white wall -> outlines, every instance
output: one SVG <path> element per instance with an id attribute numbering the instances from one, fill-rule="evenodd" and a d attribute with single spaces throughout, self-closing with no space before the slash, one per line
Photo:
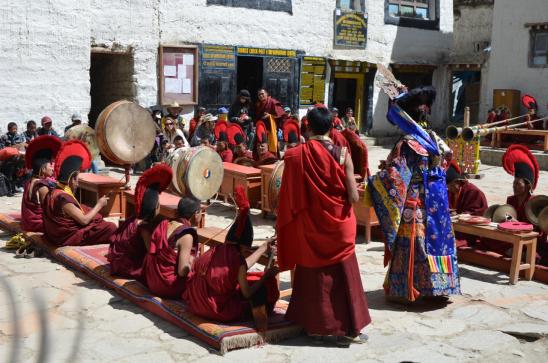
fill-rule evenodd
<path id="1" fill-rule="evenodd" d="M 503 0 L 495 0 L 494 19 L 492 33 L 492 50 L 489 61 L 489 73 L 486 87 L 487 103 L 482 105 L 481 114 L 486 114 L 487 110 L 492 104 L 493 89 L 517 89 L 521 91 L 522 95 L 526 93 L 534 96 L 539 104 L 539 114 L 548 114 L 547 103 L 548 68 L 529 68 L 528 59 L 530 44 L 530 36 L 529 29 L 525 27 L 525 23 L 539 23 L 548 22 L 548 0 L 529 0 L 525 1 Z"/>
<path id="2" fill-rule="evenodd" d="M 484 43 L 489 44 L 491 40 L 491 36 L 493 19 L 493 4 L 480 5 L 466 5 L 458 6 L 455 13 L 453 44 L 451 51 L 451 63 L 472 64 L 482 64 L 486 59 L 486 54 L 483 50 L 483 46 L 478 51 L 475 47 L 477 43 Z"/>

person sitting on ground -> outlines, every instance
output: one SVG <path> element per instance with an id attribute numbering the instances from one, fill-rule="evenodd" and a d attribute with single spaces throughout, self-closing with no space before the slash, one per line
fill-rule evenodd
<path id="1" fill-rule="evenodd" d="M 38 137 L 37 128 L 36 122 L 32 120 L 28 120 L 26 126 L 26 131 L 22 134 L 25 138 L 27 144 L 35 138 Z"/>
<path id="2" fill-rule="evenodd" d="M 218 141 L 216 145 L 216 150 L 217 152 L 220 156 L 223 162 L 232 163 L 234 158 L 233 152 L 232 151 L 228 146 L 226 141 Z"/>
<path id="3" fill-rule="evenodd" d="M 336 130 L 342 131 L 344 128 L 343 122 L 338 116 L 339 110 L 335 107 L 334 106 L 331 110 L 332 117 L 333 123 L 333 128 L 338 129 Z"/>
<path id="4" fill-rule="evenodd" d="M 59 134 L 52 128 L 52 120 L 49 116 L 46 116 L 42 117 L 41 122 L 42 127 L 39 128 L 37 132 L 39 136 L 46 135 L 54 136 L 60 138 Z"/>
<path id="5" fill-rule="evenodd" d="M 25 183 L 21 206 L 21 230 L 28 232 L 43 232 L 43 213 L 41 205 L 47 193 L 56 186 L 53 177 L 53 166 L 52 162 L 55 158 L 62 144 L 61 140 L 53 136 L 46 135 L 37 137 L 30 142 L 27 148 L 25 158 L 25 165 L 28 170 L 32 170 L 32 177 Z"/>
<path id="6" fill-rule="evenodd" d="M 234 163 L 236 164 L 248 166 L 253 166 L 254 162 L 252 153 L 247 149 L 246 139 L 246 135 L 241 126 L 237 123 L 231 123 L 227 128 L 227 135 L 228 143 L 230 147 L 233 151 L 233 155 Z"/>
<path id="7" fill-rule="evenodd" d="M 78 113 L 74 113 L 71 117 L 71 124 L 65 127 L 64 132 L 65 133 L 73 127 L 82 124 L 82 118 L 80 114 Z"/>
<path id="8" fill-rule="evenodd" d="M 197 126 L 202 120 L 206 113 L 206 109 L 203 107 L 198 107 L 194 116 L 190 121 L 189 124 L 189 140 L 192 140 L 195 130 Z"/>
<path id="9" fill-rule="evenodd" d="M 150 291 L 157 296 L 164 298 L 180 299 L 187 285 L 187 280 L 193 262 L 199 251 L 198 235 L 195 227 L 200 224 L 201 214 L 201 202 L 191 197 L 186 197 L 179 200 L 176 220 L 162 220 L 155 229 L 151 236 L 149 249 L 144 262 L 143 271 L 147 285 Z"/>
<path id="10" fill-rule="evenodd" d="M 170 185 L 173 175 L 172 170 L 167 164 L 158 164 L 147 170 L 140 176 L 135 189 L 134 199 L 135 203 L 135 214 L 122 223 L 112 235 L 109 240 L 109 251 L 106 258 L 110 263 L 111 274 L 125 278 L 132 278 L 144 282 L 143 266 L 148 249 L 151 243 L 151 237 L 155 229 L 162 220 L 160 213 L 159 195 Z"/>
<path id="11" fill-rule="evenodd" d="M 27 146 L 25 138 L 23 134 L 18 134 L 18 125 L 14 122 L 9 122 L 8 125 L 8 132 L 0 137 L 0 143 L 2 147 L 13 147 L 22 150 Z"/>
<path id="12" fill-rule="evenodd" d="M 26 172 L 24 165 L 25 161 L 21 151 L 27 146 L 26 141 L 23 135 L 17 133 L 17 124 L 12 122 L 8 124 L 8 132 L 0 138 L 0 147 L 1 151 L 0 160 L 0 173 L 3 174 L 5 183 L 6 191 L 1 190 L 3 195 L 12 196 L 16 193 L 19 193 L 23 191 L 23 186 L 29 176 Z"/>
<path id="13" fill-rule="evenodd" d="M 224 243 L 213 247 L 194 261 L 183 298 L 187 303 L 190 312 L 204 318 L 222 322 L 238 321 L 252 315 L 255 321 L 260 334 L 265 334 L 267 326 L 267 314 L 271 312 L 280 295 L 275 277 L 278 272 L 278 267 L 266 267 L 264 273 L 248 273 L 249 268 L 256 264 L 262 255 L 269 252 L 274 253 L 273 248 L 269 242 L 265 242 L 246 259 L 243 254 L 244 250 L 251 247 L 253 240 L 253 228 L 249 213 L 250 205 L 242 185 L 235 188 L 235 198 L 238 209 L 238 216 L 228 232 Z"/>
<path id="14" fill-rule="evenodd" d="M 43 202 L 44 235 L 50 243 L 57 246 L 102 244 L 107 243 L 111 235 L 116 229 L 116 224 L 104 221 L 99 211 L 107 205 L 109 198 L 105 196 L 101 197 L 92 209 L 79 203 L 74 194 L 78 187 L 78 178 L 80 171 L 89 169 L 91 165 L 91 155 L 86 145 L 78 139 L 63 143 L 55 159 L 54 172 L 57 182 L 56 187 L 48 192 Z"/>
<path id="15" fill-rule="evenodd" d="M 256 166 L 272 164 L 278 160 L 276 155 L 270 152 L 268 148 L 268 135 L 267 130 L 265 125 L 262 121 L 258 121 L 256 126 L 256 130 L 255 147 L 253 155 L 256 165 Z"/>

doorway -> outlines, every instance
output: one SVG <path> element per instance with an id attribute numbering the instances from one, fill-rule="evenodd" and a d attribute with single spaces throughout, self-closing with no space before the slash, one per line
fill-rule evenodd
<path id="1" fill-rule="evenodd" d="M 263 87 L 263 63 L 264 57 L 237 56 L 237 92 L 243 89 L 246 89 L 250 92 L 253 103 L 257 101 L 257 91 Z"/>
<path id="2" fill-rule="evenodd" d="M 481 71 L 454 71 L 452 74 L 452 81 L 451 114 L 451 120 L 455 122 L 461 122 L 464 118 L 464 111 L 465 107 L 470 107 L 470 121 L 473 123 L 479 122 L 479 108 L 481 81 Z"/>
<path id="3" fill-rule="evenodd" d="M 333 98 L 332 106 L 339 109 L 340 118 L 344 116 L 345 112 L 348 107 L 352 108 L 354 112 L 354 117 L 358 126 L 358 130 L 362 130 L 362 120 L 364 93 L 364 75 L 361 73 L 335 73 L 333 89 Z"/>
<path id="4" fill-rule="evenodd" d="M 90 111 L 88 115 L 89 122 L 89 126 L 94 128 L 96 120 L 103 109 L 112 103 L 123 99 L 133 101 L 135 97 L 135 84 L 133 79 L 134 73 L 134 61 L 132 52 L 117 53 L 100 50 L 100 52 L 92 50 L 91 56 L 90 73 L 90 90 L 91 102 Z"/>

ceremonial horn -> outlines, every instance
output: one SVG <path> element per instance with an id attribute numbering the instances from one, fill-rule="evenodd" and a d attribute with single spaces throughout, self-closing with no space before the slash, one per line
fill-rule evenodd
<path id="1" fill-rule="evenodd" d="M 463 130 L 463 128 L 461 127 L 457 127 L 453 125 L 451 125 L 446 128 L 446 137 L 451 140 L 456 139 L 460 136 Z"/>
<path id="2" fill-rule="evenodd" d="M 527 219 L 534 225 L 539 226 L 539 217 L 541 213 L 548 205 L 548 196 L 544 195 L 539 195 L 531 198 L 527 203 L 525 207 L 525 211 Z"/>
<path id="3" fill-rule="evenodd" d="M 548 117 L 538 119 L 515 124 L 496 127 L 484 128 L 487 124 L 476 126 L 464 128 L 462 131 L 462 139 L 467 142 L 471 141 L 478 137 L 487 135 L 496 132 L 517 128 L 523 126 L 529 125 L 537 122 L 542 121 L 548 120 Z M 507 120 L 497 122 L 499 123 L 509 121 Z M 496 123 L 492 123 L 492 125 Z"/>

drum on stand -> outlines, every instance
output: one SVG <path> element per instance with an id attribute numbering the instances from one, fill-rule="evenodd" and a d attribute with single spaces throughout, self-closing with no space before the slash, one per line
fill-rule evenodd
<path id="1" fill-rule="evenodd" d="M 64 137 L 66 141 L 75 140 L 80 140 L 86 144 L 94 160 L 99 158 L 100 151 L 99 150 L 96 139 L 95 130 L 87 125 L 85 124 L 80 124 L 72 127 L 64 133 Z"/>
<path id="2" fill-rule="evenodd" d="M 193 147 L 195 148 L 177 150 L 167 161 L 173 170 L 172 188 L 179 194 L 185 196 L 192 196 L 199 200 L 207 200 L 214 196 L 219 190 L 222 183 L 224 171 L 222 160 L 215 150 L 206 146 Z"/>
<path id="3" fill-rule="evenodd" d="M 271 175 L 268 187 L 268 200 L 270 208 L 275 214 L 278 204 L 279 193 L 281 186 L 284 167 L 284 163 L 283 160 L 277 162 Z"/>
<path id="4" fill-rule="evenodd" d="M 149 155 L 154 145 L 156 134 L 156 127 L 148 111 L 136 103 L 125 100 L 121 100 L 113 103 L 108 106 L 102 111 L 97 120 L 95 129 L 97 145 L 102 155 L 115 164 L 120 165 L 132 165 L 142 160 Z"/>

